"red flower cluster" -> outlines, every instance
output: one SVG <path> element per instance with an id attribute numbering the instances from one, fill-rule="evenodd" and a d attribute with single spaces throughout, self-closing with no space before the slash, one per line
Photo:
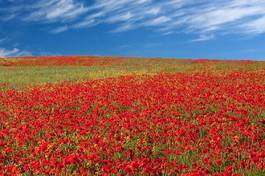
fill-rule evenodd
<path id="1" fill-rule="evenodd" d="M 0 169 L 2 174 L 7 175 L 25 174 L 32 175 L 44 174 L 49 175 L 168 175 L 240 175 L 245 173 L 265 170 L 265 71 L 255 72 L 235 72 L 225 75 L 218 75 L 202 73 L 186 74 L 160 74 L 153 76 L 130 76 L 91 81 L 84 83 L 53 85 L 37 87 L 27 91 L 18 91 L 12 90 L 0 93 Z"/>
<path id="2" fill-rule="evenodd" d="M 57 56 L 49 57 L 44 56 L 40 57 L 27 57 L 25 58 L 21 57 L 17 58 L 14 60 L 7 60 L 9 59 L 4 60 L 0 60 L 0 66 L 56 66 L 62 66 L 73 65 L 88 66 L 92 66 L 97 65 L 95 66 L 106 65 L 111 65 L 117 63 L 122 62 L 123 58 L 114 58 L 110 57 L 106 58 L 96 57 L 89 56 L 91 57 L 71 56 Z"/>

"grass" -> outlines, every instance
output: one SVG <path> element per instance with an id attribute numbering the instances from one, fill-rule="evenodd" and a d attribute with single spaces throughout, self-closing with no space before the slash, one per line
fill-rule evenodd
<path id="1" fill-rule="evenodd" d="M 78 81 L 82 81 L 88 79 L 96 79 L 100 78 L 113 77 L 130 74 L 144 74 L 147 72 L 144 70 L 132 70 L 131 68 L 127 69 L 123 69 L 112 67 L 113 68 L 105 67 L 97 67 L 91 66 L 93 67 L 77 66 L 65 66 L 63 67 L 55 66 L 53 67 L 22 67 L 10 68 L 0 67 L 0 83 L 5 84 L 10 88 L 18 89 L 21 88 L 48 83 L 56 83 L 64 81 L 71 81 L 69 82 Z"/>
<path id="2" fill-rule="evenodd" d="M 231 71 L 248 71 L 265 70 L 265 66 L 264 62 L 253 62 L 219 61 L 199 61 L 185 60 L 163 59 L 130 59 L 126 58 L 122 59 L 119 58 L 118 62 L 115 61 L 108 65 L 100 65 L 84 66 L 78 65 L 56 66 L 44 65 L 40 66 L 36 65 L 26 65 L 6 66 L 0 62 L 0 82 L 2 90 L 9 89 L 21 89 L 37 85 L 49 83 L 58 83 L 67 81 L 72 82 L 111 77 L 115 77 L 125 75 L 131 75 L 154 74 L 162 72 L 170 73 L 183 72 L 187 73 L 207 71 L 221 73 L 219 72 L 228 73 Z M 20 60 L 13 59 L 9 59 L 14 63 Z"/>
<path id="3" fill-rule="evenodd" d="M 184 71 L 186 68 L 182 66 L 176 67 L 176 65 L 169 67 L 160 63 L 152 62 L 144 61 L 139 65 L 135 62 L 127 61 L 129 62 L 124 63 L 105 66 L 77 66 L 79 65 L 72 66 L 14 66 L 10 67 L 0 66 L 0 84 L 6 84 L 4 88 L 19 89 L 42 84 L 51 83 L 57 83 L 67 81 L 74 82 L 79 81 L 83 81 L 89 79 L 95 79 L 111 77 L 115 77 L 125 75 L 129 75 L 136 74 L 134 75 L 150 74 L 154 74 L 162 71 L 173 72 L 180 71 Z"/>

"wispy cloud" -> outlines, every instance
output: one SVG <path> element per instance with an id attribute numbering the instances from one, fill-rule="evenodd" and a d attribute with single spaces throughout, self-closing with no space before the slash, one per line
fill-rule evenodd
<path id="1" fill-rule="evenodd" d="M 96 22 L 96 20 L 92 18 L 91 20 L 91 18 L 87 18 L 87 19 L 77 23 L 73 25 L 72 24 L 72 28 L 85 28 L 94 26 L 98 24 L 98 22 Z"/>
<path id="2" fill-rule="evenodd" d="M 28 56 L 32 55 L 32 53 L 28 51 L 26 51 L 16 48 L 10 49 L 0 48 L 0 57 L 8 57 L 23 56 Z"/>
<path id="3" fill-rule="evenodd" d="M 127 13 L 123 13 L 115 15 L 111 17 L 106 20 L 107 22 L 112 23 L 121 22 L 129 20 L 135 16 L 130 12 L 125 12 Z"/>
<path id="4" fill-rule="evenodd" d="M 259 34 L 264 33 L 265 33 L 265 16 L 260 18 L 259 18 L 255 20 L 249 22 L 242 25 L 241 26 L 243 30 L 247 33 Z"/>
<path id="5" fill-rule="evenodd" d="M 17 15 L 16 13 L 11 13 L 13 14 L 6 14 L 2 16 L 1 15 L 0 21 L 5 21 L 3 22 L 8 21 L 9 21 L 15 18 Z"/>
<path id="6" fill-rule="evenodd" d="M 215 33 L 235 33 L 236 30 L 239 33 L 265 33 L 265 0 L 216 0 L 212 1 L 204 0 L 199 1 L 191 0 L 177 0 L 165 1 L 143 0 L 122 0 L 118 1 L 114 0 L 96 0 L 94 4 L 88 8 L 89 14 L 79 24 L 84 24 L 88 23 L 88 27 L 94 26 L 91 24 L 112 23 L 117 25 L 116 29 L 112 30 L 115 32 L 122 32 L 138 28 L 148 27 L 163 34 L 171 34 L 176 32 L 180 32 L 198 34 L 199 37 L 193 41 L 202 41 L 209 40 L 214 38 Z M 209 35 L 205 35 L 205 33 L 209 33 Z"/>
<path id="7" fill-rule="evenodd" d="M 63 32 L 68 30 L 68 26 L 66 24 L 65 26 L 61 26 L 56 28 L 52 30 L 51 29 L 51 33 L 55 34 Z"/>
<path id="8" fill-rule="evenodd" d="M 160 16 L 158 17 L 145 22 L 144 24 L 147 26 L 156 26 L 161 25 L 167 23 L 171 21 L 171 18 L 164 16 Z"/>
<path id="9" fill-rule="evenodd" d="M 199 42 L 211 40 L 215 38 L 216 37 L 212 34 L 206 35 L 208 34 L 202 34 L 197 38 L 190 41 L 195 42 Z"/>
<path id="10" fill-rule="evenodd" d="M 27 22 L 44 23 L 54 23 L 59 25 L 51 33 L 59 33 L 70 29 L 94 27 L 99 24 L 112 24 L 114 27 L 113 32 L 123 32 L 139 28 L 148 28 L 161 34 L 188 33 L 197 34 L 198 38 L 193 41 L 203 41 L 212 39 L 219 34 L 226 34 L 233 33 L 248 34 L 252 35 L 265 33 L 265 0 L 201 0 L 170 0 L 166 1 L 148 0 L 94 0 L 89 3 L 84 0 L 42 0 L 38 1 L 28 0 L 32 3 L 25 4 L 23 0 L 18 0 L 14 5 L 5 10 L 9 15 L 9 19 L 6 15 L 6 20 L 13 20 L 18 18 Z"/>
<path id="11" fill-rule="evenodd" d="M 31 11 L 24 19 L 27 21 L 43 21 L 47 22 L 62 21 L 71 20 L 86 12 L 88 9 L 83 3 L 73 0 L 42 0 L 38 2 L 29 7 Z"/>
<path id="12" fill-rule="evenodd" d="M 7 41 L 9 39 L 5 37 L 6 38 L 0 38 L 0 44 L 1 44 Z"/>

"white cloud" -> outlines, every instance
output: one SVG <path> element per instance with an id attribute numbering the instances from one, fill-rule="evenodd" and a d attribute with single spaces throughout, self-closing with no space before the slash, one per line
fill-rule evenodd
<path id="1" fill-rule="evenodd" d="M 145 24 L 147 26 L 154 26 L 161 25 L 170 21 L 171 19 L 169 17 L 163 16 L 161 16 L 154 19 L 149 20 L 151 21 L 146 21 Z"/>
<path id="2" fill-rule="evenodd" d="M 89 19 L 82 21 L 73 25 L 72 27 L 75 28 L 82 28 L 94 26 L 97 24 L 95 20 L 96 19 Z"/>
<path id="3" fill-rule="evenodd" d="M 207 41 L 215 38 L 216 37 L 212 34 L 208 35 L 205 34 L 201 34 L 198 38 L 192 40 L 192 42 L 198 42 Z"/>
<path id="4" fill-rule="evenodd" d="M 125 24 L 120 26 L 112 31 L 113 32 L 122 32 L 134 29 L 135 27 L 135 25 L 127 23 Z"/>
<path id="5" fill-rule="evenodd" d="M 125 12 L 127 13 L 118 14 L 107 19 L 106 21 L 110 23 L 114 23 L 119 22 L 126 21 L 132 18 L 133 18 L 134 15 L 130 12 Z"/>
<path id="6" fill-rule="evenodd" d="M 8 21 L 9 21 L 15 18 L 17 14 L 13 13 L 14 14 L 6 14 L 2 16 L 1 15 L 0 21 L 5 21 L 3 22 Z"/>
<path id="7" fill-rule="evenodd" d="M 11 18 L 6 20 L 14 20 L 14 18 L 19 18 L 31 22 L 41 23 L 45 22 L 58 24 L 58 27 L 51 32 L 58 33 L 71 29 L 91 27 L 101 24 L 112 24 L 114 27 L 113 32 L 122 32 L 139 28 L 143 28 L 147 27 L 161 34 L 188 33 L 197 34 L 199 37 L 193 41 L 200 41 L 212 39 L 220 34 L 238 33 L 251 34 L 261 34 L 265 33 L 265 0 L 198 0 L 165 0 L 161 1 L 153 0 L 94 0 L 88 5 L 87 1 L 83 0 L 44 0 L 34 1 L 30 4 L 17 4 L 9 10 Z M 8 10 L 4 9 L 5 13 Z"/>
<path id="8" fill-rule="evenodd" d="M 19 50 L 21 49 L 15 48 L 9 50 L 4 48 L 0 48 L 0 57 L 8 57 L 23 56 L 28 56 L 32 55 L 29 51 Z"/>
<path id="9" fill-rule="evenodd" d="M 155 8 L 151 8 L 146 11 L 145 14 L 155 15 L 159 15 L 157 14 L 161 13 L 161 8 L 159 7 L 153 7 Z"/>
<path id="10" fill-rule="evenodd" d="M 262 5 L 256 5 L 241 3 L 240 4 L 232 1 L 230 3 L 222 4 L 222 6 L 215 4 L 206 8 L 206 10 L 194 10 L 194 13 L 186 16 L 186 22 L 183 23 L 189 28 L 195 30 L 207 31 L 226 30 L 231 28 L 237 28 L 239 24 L 237 23 L 245 23 L 249 21 L 250 21 L 254 20 L 248 18 L 259 18 L 265 15 L 265 3 L 262 7 Z"/>
<path id="11" fill-rule="evenodd" d="M 62 26 L 54 29 L 50 32 L 55 34 L 63 32 L 68 30 L 68 26 L 64 25 L 66 26 Z"/>
<path id="12" fill-rule="evenodd" d="M 6 42 L 8 39 L 9 38 L 0 38 L 0 44 Z"/>
<path id="13" fill-rule="evenodd" d="M 114 0 L 97 0 L 89 9 L 94 12 L 88 15 L 88 17 L 96 13 L 100 13 L 100 15 L 93 19 L 95 24 L 104 23 L 117 23 L 117 28 L 113 30 L 116 32 L 123 32 L 125 31 L 143 27 L 153 27 L 153 29 L 164 34 L 169 34 L 179 32 L 198 34 L 199 37 L 193 41 L 203 41 L 213 39 L 215 34 L 219 32 L 228 33 L 252 33 L 265 33 L 265 0 L 216 0 L 212 1 L 204 0 L 199 1 L 191 0 L 178 0 L 164 1 L 144 0 L 140 1 L 134 0 L 122 0 L 118 1 Z M 205 33 L 209 33 L 209 35 L 205 35 Z"/>
<path id="14" fill-rule="evenodd" d="M 243 30 L 248 33 L 258 34 L 265 33 L 265 15 L 264 17 L 248 22 L 242 25 Z"/>
<path id="15" fill-rule="evenodd" d="M 48 22 L 61 21 L 72 20 L 87 12 L 88 8 L 82 3 L 78 1 L 74 0 L 42 0 L 32 5 L 27 7 L 31 10 L 31 12 L 23 18 L 27 21 L 40 21 Z"/>

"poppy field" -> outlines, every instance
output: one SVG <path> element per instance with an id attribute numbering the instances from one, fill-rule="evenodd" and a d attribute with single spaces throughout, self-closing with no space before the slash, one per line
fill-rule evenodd
<path id="1" fill-rule="evenodd" d="M 176 60 L 172 59 L 99 58 L 74 57 L 70 58 L 65 57 L 45 58 L 21 58 L 0 60 L 0 175 L 118 175 L 161 175 L 165 176 L 174 175 L 193 176 L 208 175 L 225 176 L 248 175 L 265 175 L 265 62 L 251 61 Z"/>

